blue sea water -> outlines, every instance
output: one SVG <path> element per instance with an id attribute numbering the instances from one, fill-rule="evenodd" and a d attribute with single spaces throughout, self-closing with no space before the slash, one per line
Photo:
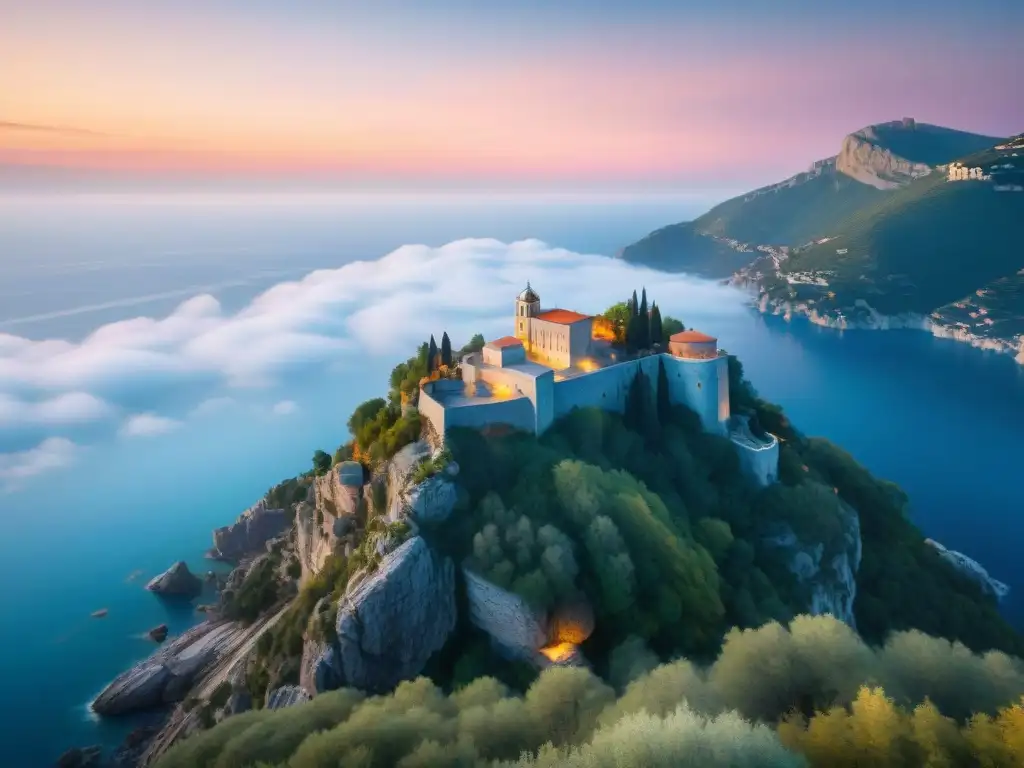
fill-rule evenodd
<path id="1" fill-rule="evenodd" d="M 96 721 L 86 712 L 89 699 L 128 664 L 153 650 L 143 633 L 162 622 L 178 633 L 198 619 L 190 608 L 172 608 L 141 589 L 146 580 L 180 558 L 199 571 L 212 567 L 202 559 L 212 528 L 229 522 L 276 481 L 305 469 L 314 448 L 332 449 L 345 439 L 345 422 L 354 404 L 383 392 L 390 368 L 408 353 L 382 346 L 235 396 L 233 403 L 183 421 L 177 430 L 138 441 L 81 430 L 75 439 L 84 445 L 73 463 L 37 475 L 0 497 L 1 678 L 6 686 L 0 709 L 0 752 L 20 766 L 48 765 L 69 744 L 115 743 L 132 723 Z M 700 212 L 709 200 L 655 198 L 360 199 L 347 197 L 154 198 L 13 198 L 0 200 L 0 333 L 32 340 L 57 338 L 80 341 L 102 325 L 139 316 L 162 317 L 195 293 L 212 293 L 231 314 L 273 284 L 359 260 L 371 261 L 405 243 L 441 244 L 472 235 L 511 241 L 530 236 L 578 252 L 609 253 L 656 227 Z M 1023 454 L 1018 436 L 1024 421 L 1024 369 L 1007 358 L 911 331 L 841 333 L 746 312 L 719 314 L 697 305 L 665 307 L 667 312 L 715 333 L 728 351 L 738 354 L 761 394 L 783 405 L 802 430 L 832 438 L 879 475 L 897 481 L 911 496 L 914 518 L 927 534 L 981 561 L 993 575 L 1016 587 L 1005 609 L 1014 621 L 1024 624 L 1024 572 L 1016 549 L 1024 531 L 1024 498 L 1017 479 Z M 5 424 L 0 406 L 0 453 L 28 447 L 26 432 Z M 290 415 L 274 414 L 273 405 L 287 399 L 296 405 Z M 582 306 L 589 290 L 583 273 L 574 305 Z M 540 269 L 530 277 L 538 287 L 545 282 Z M 0 385 L 15 377 L 0 367 Z M 102 607 L 110 612 L 100 620 L 89 615 Z"/>

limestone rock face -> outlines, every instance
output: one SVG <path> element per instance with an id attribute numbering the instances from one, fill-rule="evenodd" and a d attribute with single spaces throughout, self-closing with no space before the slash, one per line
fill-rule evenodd
<path id="1" fill-rule="evenodd" d="M 333 552 L 338 540 L 333 534 L 336 517 L 324 516 L 318 520 L 316 506 L 306 501 L 298 505 L 296 513 L 296 553 L 302 568 L 302 580 L 306 581 L 321 570 L 328 556 Z"/>
<path id="2" fill-rule="evenodd" d="M 387 477 L 387 501 L 389 521 L 395 522 L 411 516 L 417 521 L 428 523 L 441 522 L 451 514 L 457 499 L 457 489 L 451 479 L 458 473 L 458 465 L 450 464 L 445 470 L 415 485 L 411 480 L 417 466 L 432 455 L 432 450 L 426 441 L 418 441 L 406 446 L 397 453 L 389 463 Z"/>
<path id="3" fill-rule="evenodd" d="M 223 654 L 237 634 L 237 629 L 230 623 L 204 622 L 181 635 L 166 646 L 120 675 L 103 690 L 92 704 L 93 711 L 102 715 L 117 715 L 154 708 L 181 699 L 198 676 Z"/>
<path id="4" fill-rule="evenodd" d="M 316 477 L 311 489 L 310 496 L 316 508 L 324 518 L 339 518 L 355 515 L 361 495 L 361 483 L 353 485 L 353 472 L 350 467 L 353 462 L 345 462 L 334 467 L 326 474 Z"/>
<path id="5" fill-rule="evenodd" d="M 417 441 L 406 446 L 399 450 L 389 462 L 387 472 L 387 498 L 388 518 L 390 522 L 397 522 L 405 517 L 405 493 L 415 467 L 422 461 L 431 455 L 431 447 L 424 441 Z"/>
<path id="6" fill-rule="evenodd" d="M 442 647 L 455 625 L 456 618 L 454 566 L 449 558 L 440 556 L 433 552 L 422 537 L 414 536 L 384 557 L 376 570 L 351 585 L 339 602 L 337 622 L 337 667 L 346 685 L 369 691 L 389 690 L 401 681 L 415 677 L 423 668 L 430 656 Z"/>
<path id="7" fill-rule="evenodd" d="M 875 135 L 870 128 L 846 136 L 836 162 L 837 170 L 861 182 L 883 190 L 897 188 L 920 176 L 924 176 L 931 172 L 931 168 L 926 164 L 907 160 L 874 143 Z"/>
<path id="8" fill-rule="evenodd" d="M 296 538 L 296 554 L 302 567 L 302 580 L 306 581 L 321 570 L 328 556 L 337 549 L 341 539 L 356 528 L 360 501 L 363 497 L 362 477 L 362 467 L 354 462 L 343 462 L 324 475 L 316 478 L 306 500 L 298 505 L 295 518 Z"/>
<path id="9" fill-rule="evenodd" d="M 292 521 L 288 509 L 267 509 L 266 500 L 262 499 L 258 503 L 241 514 L 234 524 L 213 530 L 213 547 L 210 552 L 211 557 L 231 561 L 237 561 L 243 558 L 263 551 L 267 542 L 279 536 L 287 530 Z"/>
<path id="10" fill-rule="evenodd" d="M 191 573 L 184 561 L 178 561 L 162 574 L 151 580 L 146 587 L 149 591 L 166 596 L 193 598 L 202 592 L 202 582 L 198 577 Z"/>
<path id="11" fill-rule="evenodd" d="M 307 638 L 304 643 L 300 666 L 299 685 L 312 696 L 342 687 L 343 682 L 340 672 L 340 667 L 335 648 L 332 644 L 318 641 Z"/>
<path id="12" fill-rule="evenodd" d="M 274 710 L 280 709 L 304 703 L 310 700 L 310 694 L 303 688 L 296 685 L 288 685 L 277 688 L 268 694 L 266 705 L 267 709 Z"/>
<path id="13" fill-rule="evenodd" d="M 856 594 L 856 575 L 861 561 L 862 551 L 859 516 L 853 508 L 843 503 L 843 550 L 826 558 L 824 545 L 820 543 L 808 544 L 800 542 L 792 529 L 787 526 L 778 534 L 765 540 L 768 545 L 782 548 L 790 553 L 789 568 L 801 582 L 811 586 L 811 596 L 807 611 L 811 615 L 831 614 L 855 629 L 856 625 L 853 607 Z"/>
<path id="14" fill-rule="evenodd" d="M 507 658 L 529 660 L 536 659 L 536 651 L 548 643 L 549 628 L 546 616 L 539 614 L 529 607 L 523 599 L 463 567 L 471 623 L 489 635 L 497 651 Z"/>
<path id="15" fill-rule="evenodd" d="M 457 498 L 457 488 L 448 478 L 447 473 L 440 473 L 412 487 L 405 493 L 405 501 L 409 512 L 416 521 L 430 523 L 441 522 L 448 518 L 454 508 Z"/>

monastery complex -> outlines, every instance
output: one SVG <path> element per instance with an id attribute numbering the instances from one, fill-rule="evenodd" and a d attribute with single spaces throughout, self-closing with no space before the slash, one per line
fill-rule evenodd
<path id="1" fill-rule="evenodd" d="M 514 301 L 513 334 L 488 342 L 480 352 L 467 355 L 461 361 L 462 380 L 440 379 L 423 383 L 417 408 L 441 438 L 450 427 L 482 428 L 501 424 L 541 435 L 556 419 L 579 407 L 594 407 L 621 413 L 625 411 L 627 395 L 637 373 L 642 371 L 653 389 L 657 387 L 660 364 L 665 365 L 672 404 L 686 405 L 698 414 L 705 429 L 730 438 L 738 451 L 744 469 L 762 486 L 777 481 L 779 446 L 774 435 L 764 440 L 752 434 L 744 418 L 730 415 L 728 360 L 713 337 L 689 329 L 671 336 L 666 350 L 628 355 L 603 336 L 599 318 L 563 309 L 542 309 L 539 297 L 528 284 Z"/>

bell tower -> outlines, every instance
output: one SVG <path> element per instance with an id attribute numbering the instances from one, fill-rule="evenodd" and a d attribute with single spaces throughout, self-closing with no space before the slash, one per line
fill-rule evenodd
<path id="1" fill-rule="evenodd" d="M 530 319 L 540 314 L 540 298 L 533 290 L 528 282 L 526 288 L 517 297 L 515 303 L 515 337 L 529 343 Z"/>

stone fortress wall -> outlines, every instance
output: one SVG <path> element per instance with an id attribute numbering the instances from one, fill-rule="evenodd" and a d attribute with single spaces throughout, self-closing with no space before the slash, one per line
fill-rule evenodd
<path id="1" fill-rule="evenodd" d="M 563 328 L 571 358 L 565 362 L 577 367 L 588 362 L 593 366 L 556 374 L 551 368 L 532 361 L 517 338 L 506 337 L 487 344 L 481 353 L 470 354 L 462 360 L 462 381 L 441 380 L 425 383 L 419 392 L 419 410 L 440 437 L 454 427 L 481 429 L 500 424 L 536 434 L 543 434 L 556 419 L 567 415 L 575 408 L 595 407 L 623 414 L 630 388 L 638 373 L 642 373 L 656 396 L 660 367 L 664 364 L 670 402 L 695 410 L 706 431 L 730 438 L 738 451 L 744 470 L 761 486 L 777 481 L 779 446 L 774 435 L 764 439 L 752 435 L 745 421 L 730 417 L 728 357 L 717 349 L 716 339 L 691 330 L 674 335 L 668 345 L 670 351 L 617 361 L 613 359 L 600 365 L 592 359 L 592 318 L 556 309 L 547 315 L 565 315 Z M 528 286 L 516 303 L 516 322 L 528 335 L 534 324 L 550 324 L 529 316 L 539 308 L 539 299 Z"/>

